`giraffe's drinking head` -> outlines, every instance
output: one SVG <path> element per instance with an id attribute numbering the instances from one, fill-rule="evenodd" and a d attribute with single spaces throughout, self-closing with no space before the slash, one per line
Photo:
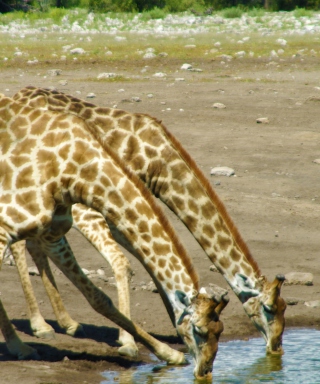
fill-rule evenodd
<path id="1" fill-rule="evenodd" d="M 283 354 L 282 341 L 282 337 L 285 325 L 285 320 L 284 315 L 286 307 L 286 304 L 284 300 L 280 295 L 280 290 L 285 278 L 283 275 L 277 275 L 275 279 L 272 283 L 268 282 L 264 277 L 260 277 L 261 287 L 260 294 L 247 300 L 243 305 L 245 310 L 253 322 L 257 327 L 263 336 L 266 342 L 267 353 L 278 354 Z"/>
<path id="2" fill-rule="evenodd" d="M 218 293 L 210 288 L 201 288 L 199 292 L 194 292 L 193 296 L 189 297 L 184 293 L 180 291 L 176 291 L 176 298 L 183 307 L 182 313 L 177 322 L 177 330 L 195 361 L 195 365 L 194 374 L 196 378 L 200 378 L 211 379 L 212 375 L 213 363 L 218 350 L 218 343 L 220 335 L 223 330 L 223 325 L 219 318 L 220 314 L 229 301 L 226 290 Z"/>

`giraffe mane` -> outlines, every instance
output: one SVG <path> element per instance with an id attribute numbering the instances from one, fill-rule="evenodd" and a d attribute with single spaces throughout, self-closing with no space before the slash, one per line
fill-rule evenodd
<path id="1" fill-rule="evenodd" d="M 160 125 L 166 135 L 183 159 L 194 173 L 200 182 L 209 197 L 214 204 L 217 210 L 222 218 L 226 224 L 235 241 L 244 254 L 248 262 L 252 267 L 256 275 L 258 276 L 262 275 L 260 269 L 257 263 L 253 257 L 247 245 L 243 239 L 238 229 L 231 218 L 226 209 L 225 206 L 214 190 L 210 182 L 197 165 L 196 163 L 179 141 L 164 125 L 161 121 L 155 118 L 151 117 L 155 122 L 156 124 Z"/>

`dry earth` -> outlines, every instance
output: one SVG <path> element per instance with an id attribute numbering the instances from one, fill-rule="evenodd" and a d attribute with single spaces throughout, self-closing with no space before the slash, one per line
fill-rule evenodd
<path id="1" fill-rule="evenodd" d="M 234 60 L 225 68 L 218 61 L 194 62 L 194 67 L 204 69 L 201 73 L 175 71 L 183 62 L 154 62 L 144 75 L 150 78 L 145 80 L 141 75 L 142 63 L 131 63 L 129 71 L 125 63 L 117 65 L 117 72 L 126 75 L 139 75 L 141 79 L 122 82 L 94 82 L 90 80 L 100 73 L 115 70 L 92 64 L 90 69 L 78 65 L 62 67 L 62 75 L 54 77 L 47 76 L 47 70 L 54 66 L 1 70 L 0 91 L 10 96 L 26 85 L 54 87 L 71 94 L 85 98 L 90 91 L 95 93 L 94 103 L 105 106 L 116 105 L 123 109 L 148 113 L 161 119 L 178 138 L 208 176 L 248 244 L 262 271 L 271 281 L 277 273 L 287 273 L 291 271 L 310 272 L 314 274 L 314 286 L 283 286 L 282 297 L 293 297 L 301 300 L 296 306 L 288 306 L 286 313 L 287 327 L 309 327 L 320 328 L 320 308 L 311 308 L 304 305 L 304 301 L 320 299 L 319 218 L 320 214 L 319 165 L 312 161 L 320 157 L 320 89 L 319 63 L 307 58 L 301 60 L 297 58 L 269 65 L 267 61 Z M 0 343 L 1 383 L 23 384 L 66 383 L 98 383 L 103 380 L 99 373 L 105 370 L 122 370 L 134 364 L 150 361 L 150 354 L 143 346 L 137 361 L 119 357 L 116 348 L 117 330 L 114 324 L 94 312 L 84 299 L 60 272 L 54 268 L 56 279 L 66 306 L 72 316 L 83 324 L 87 335 L 86 339 L 74 339 L 63 334 L 56 322 L 39 277 L 31 277 L 44 316 L 56 330 L 56 340 L 42 341 L 31 336 L 26 313 L 26 306 L 15 267 L 4 265 L 1 272 L 1 298 L 21 338 L 38 349 L 43 361 L 17 361 L 8 354 L 4 342 Z M 132 318 L 145 329 L 178 348 L 182 348 L 158 295 L 151 292 L 137 289 L 131 291 Z M 222 340 L 257 336 L 257 332 L 245 314 L 234 294 L 230 292 L 231 300 L 222 317 L 225 327 Z M 184 243 L 192 256 L 203 286 L 211 282 L 228 287 L 220 275 L 209 270 L 210 264 L 204 253 L 183 226 L 168 212 Z M 68 236 L 81 266 L 90 270 L 103 268 L 108 276 L 112 276 L 110 268 L 80 234 L 72 230 Z M 137 261 L 129 256 L 134 272 L 133 285 L 151 281 Z M 210 168 L 219 165 L 235 168 L 236 177 L 210 177 Z M 112 285 L 101 280 L 94 281 L 116 301 L 116 289 Z M 268 117 L 270 124 L 256 124 L 258 117 Z M 153 78 L 153 74 L 160 71 L 168 73 L 166 78 Z M 225 103 L 226 109 L 215 109 L 211 106 L 216 102 Z M 129 102 L 135 96 L 140 97 L 141 102 Z M 64 86 L 59 84 L 60 79 L 69 82 Z M 182 76 L 185 81 L 174 81 Z"/>

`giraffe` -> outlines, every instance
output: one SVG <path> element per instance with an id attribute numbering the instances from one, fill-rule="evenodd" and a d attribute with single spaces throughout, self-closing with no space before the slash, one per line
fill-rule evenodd
<path id="1" fill-rule="evenodd" d="M 196 362 L 194 373 L 196 377 L 211 377 L 212 365 L 217 352 L 219 336 L 224 328 L 219 317 L 227 302 L 225 296 L 204 288 L 198 289 L 198 278 L 190 258 L 175 234 L 171 226 L 149 192 L 134 174 L 127 170 L 114 152 L 102 148 L 100 139 L 91 134 L 84 120 L 72 114 L 44 111 L 25 106 L 3 96 L 0 100 L 0 187 L 0 263 L 8 247 L 21 240 L 26 240 L 26 247 L 36 262 L 46 254 L 81 292 L 96 311 L 111 320 L 131 334 L 159 358 L 171 364 L 186 364 L 185 355 L 156 340 L 126 317 L 114 306 L 110 298 L 89 280 L 76 261 L 65 236 L 72 223 L 71 208 L 73 204 L 81 203 L 100 212 L 108 224 L 116 241 L 121 244 L 140 260 L 144 261 L 145 267 L 153 279 L 165 303 L 175 320 L 176 328 Z M 26 359 L 30 350 L 26 352 L 14 333 L 2 304 L 0 310 L 0 326 L 10 352 Z"/>
<path id="2" fill-rule="evenodd" d="M 102 139 L 104 148 L 111 147 L 126 164 L 131 171 L 137 174 L 153 194 L 171 209 L 185 225 L 223 276 L 241 302 L 246 313 L 266 341 L 266 353 L 283 354 L 282 339 L 285 323 L 284 313 L 287 305 L 280 295 L 281 287 L 285 279 L 283 275 L 277 275 L 273 282 L 269 282 L 261 272 L 249 249 L 223 204 L 207 179 L 191 157 L 178 141 L 159 120 L 148 115 L 139 113 L 131 113 L 117 109 L 99 107 L 63 93 L 32 87 L 26 87 L 18 92 L 13 99 L 41 108 L 59 111 L 67 111 L 83 118 L 93 133 Z"/>

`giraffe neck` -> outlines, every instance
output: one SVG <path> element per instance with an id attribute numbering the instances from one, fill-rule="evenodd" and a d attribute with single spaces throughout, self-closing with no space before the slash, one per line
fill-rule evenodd
<path id="1" fill-rule="evenodd" d="M 3 98 L 0 102 L 0 116 L 10 116 L 10 121 L 0 127 L 0 136 L 9 144 L 2 146 L 1 161 L 8 171 L 3 173 L 5 178 L 2 182 L 3 190 L 0 197 L 0 211 L 2 219 L 6 218 L 6 225 L 12 241 L 43 235 L 60 238 L 70 226 L 70 221 L 67 216 L 72 204 L 81 203 L 96 210 L 102 214 L 110 226 L 116 240 L 141 260 L 152 276 L 167 306 L 173 308 L 175 320 L 181 313 L 181 308 L 175 303 L 175 292 L 180 291 L 189 294 L 198 287 L 198 280 L 191 260 L 175 235 L 171 226 L 149 192 L 138 178 L 121 166 L 121 162 L 112 151 L 102 149 L 101 145 L 90 135 L 83 120 L 69 114 L 59 114 L 49 111 L 45 112 L 26 107 Z M 67 223 L 66 230 L 62 230 L 60 225 L 52 225 L 60 222 L 59 215 Z M 16 174 L 14 178 L 9 179 L 10 174 Z M 12 207 L 8 206 L 8 198 Z"/>
<path id="2" fill-rule="evenodd" d="M 209 258 L 222 274 L 241 301 L 245 302 L 249 297 L 258 295 L 260 271 L 225 208 L 208 181 L 195 163 L 181 145 L 167 130 L 160 122 L 147 115 L 137 114 L 130 114 L 124 111 L 107 108 L 101 108 L 64 94 L 31 88 L 22 92 L 22 96 L 26 95 L 29 101 L 34 98 L 35 103 L 41 102 L 45 106 L 53 110 L 68 111 L 80 116 L 87 122 L 92 133 L 97 137 L 103 140 L 104 149 L 111 147 L 127 165 L 133 171 L 145 182 L 149 189 L 165 203 L 181 220 L 187 227 L 204 250 Z"/>

